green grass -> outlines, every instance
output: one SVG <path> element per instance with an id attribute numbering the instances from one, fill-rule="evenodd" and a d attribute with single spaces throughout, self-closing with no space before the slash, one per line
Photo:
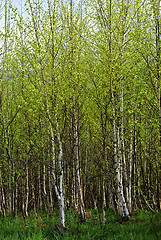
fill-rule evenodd
<path id="1" fill-rule="evenodd" d="M 66 211 L 66 223 L 67 231 L 61 232 L 59 224 L 59 213 L 56 209 L 51 217 L 44 213 L 39 213 L 36 218 L 32 212 L 28 218 L 25 223 L 22 217 L 20 215 L 16 220 L 12 217 L 8 216 L 6 219 L 0 218 L 0 240 L 46 240 L 67 239 L 72 240 L 76 239 L 81 240 L 100 240 L 104 239 L 111 240 L 153 240 L 157 239 L 155 232 L 157 233 L 159 239 L 161 239 L 161 213 L 153 214 L 143 211 L 132 217 L 130 220 L 126 221 L 112 211 L 107 211 L 106 216 L 107 222 L 104 226 L 99 219 L 100 215 L 94 209 L 92 212 L 93 219 L 87 219 L 87 222 L 80 224 L 79 220 L 77 216 L 74 211 L 70 210 Z"/>

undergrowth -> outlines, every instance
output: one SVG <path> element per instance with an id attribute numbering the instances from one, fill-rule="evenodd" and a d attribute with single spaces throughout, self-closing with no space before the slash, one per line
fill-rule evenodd
<path id="1" fill-rule="evenodd" d="M 59 211 L 55 210 L 52 217 L 45 213 L 38 213 L 36 217 L 32 211 L 26 221 L 20 216 L 16 218 L 9 216 L 4 219 L 1 216 L 0 221 L 0 240 L 62 240 L 60 239 L 66 240 L 67 239 L 72 240 L 76 239 L 85 240 L 101 240 L 105 239 L 110 240 L 144 240 L 161 239 L 161 213 L 157 213 L 153 214 L 149 212 L 145 211 L 141 211 L 136 215 L 131 217 L 131 219 L 123 219 L 112 211 L 107 210 L 106 215 L 106 223 L 107 224 L 103 225 L 101 219 L 101 213 L 91 209 L 92 218 L 88 218 L 86 222 L 81 224 L 79 219 L 76 213 L 72 210 L 66 211 L 66 226 L 67 228 L 63 231 L 61 230 L 59 222 Z"/>

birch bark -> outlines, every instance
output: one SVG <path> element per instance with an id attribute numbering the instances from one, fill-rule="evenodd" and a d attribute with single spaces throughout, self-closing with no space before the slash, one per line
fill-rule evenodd
<path id="1" fill-rule="evenodd" d="M 79 137 L 78 128 L 78 124 L 76 116 L 75 117 L 75 155 L 76 171 L 76 183 L 78 198 L 78 203 L 80 215 L 82 221 L 86 220 L 85 219 L 85 210 L 84 206 L 82 190 L 81 183 L 80 168 L 79 151 Z"/>
<path id="2" fill-rule="evenodd" d="M 29 172 L 28 165 L 29 157 L 29 153 L 27 149 L 26 158 L 26 194 L 25 209 L 25 216 L 28 217 L 28 210 L 29 196 Z"/>
<path id="3" fill-rule="evenodd" d="M 128 178 L 129 182 L 128 189 L 128 208 L 130 213 L 132 209 L 132 130 L 130 136 L 129 152 L 128 156 L 129 168 L 129 173 Z"/>

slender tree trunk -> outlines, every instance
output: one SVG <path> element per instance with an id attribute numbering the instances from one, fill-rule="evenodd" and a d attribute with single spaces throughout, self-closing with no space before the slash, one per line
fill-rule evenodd
<path id="1" fill-rule="evenodd" d="M 0 188 L 1 192 L 0 190 L 1 196 L 1 209 L 3 213 L 4 219 L 6 216 L 6 208 L 5 197 L 3 185 L 2 178 L 1 169 L 0 171 Z"/>
<path id="2" fill-rule="evenodd" d="M 49 191 L 49 198 L 50 208 L 49 212 L 52 213 L 53 211 L 53 203 L 52 188 L 51 173 L 50 161 L 48 161 L 48 177 Z M 49 139 L 48 142 L 48 157 L 50 160 L 49 145 Z M 53 169 L 55 172 L 55 163 L 53 163 Z M 52 145 L 54 144 L 53 142 Z M 55 157 L 54 158 L 55 160 Z"/>
<path id="3" fill-rule="evenodd" d="M 37 216 L 36 211 L 36 201 L 35 192 L 34 181 L 34 177 L 32 168 L 33 166 L 31 168 L 31 177 L 32 175 L 31 184 L 32 198 L 33 209 L 35 214 L 35 216 Z"/>
<path id="4" fill-rule="evenodd" d="M 135 113 L 133 113 L 134 122 L 133 135 L 133 155 L 132 170 L 132 178 L 133 194 L 133 209 L 136 209 L 137 208 L 136 197 L 136 125 L 135 121 L 136 121 Z M 145 167 L 145 164 L 144 165 Z"/>
<path id="5" fill-rule="evenodd" d="M 18 180 L 15 176 L 15 204 L 14 215 L 16 219 L 18 212 Z"/>
<path id="6" fill-rule="evenodd" d="M 105 178 L 103 175 L 102 184 L 102 196 L 103 200 L 102 203 L 102 223 L 105 224 L 106 220 L 106 215 L 105 211 L 106 207 L 106 202 L 105 187 Z"/>
<path id="7" fill-rule="evenodd" d="M 123 216 L 125 212 L 125 216 L 129 216 L 129 213 L 126 205 L 126 201 L 124 196 L 123 185 L 123 168 L 122 170 L 123 166 L 121 150 L 120 141 L 120 130 L 118 127 L 118 160 L 117 173 L 118 171 L 117 176 L 118 192 L 118 198 L 119 202 L 118 200 L 119 214 Z"/>
<path id="8" fill-rule="evenodd" d="M 22 202 L 21 201 L 22 207 L 22 213 L 24 218 L 25 216 L 25 175 L 24 175 L 22 180 L 21 191 L 21 200 Z"/>
<path id="9" fill-rule="evenodd" d="M 45 210 L 48 211 L 47 195 L 46 188 L 46 175 L 45 177 L 46 173 L 46 167 L 44 161 L 43 163 L 43 188 L 44 202 Z"/>
<path id="10" fill-rule="evenodd" d="M 29 154 L 27 151 L 26 162 L 26 194 L 25 209 L 25 216 L 28 217 L 28 210 L 29 196 L 29 173 L 28 164 L 29 158 Z"/>
<path id="11" fill-rule="evenodd" d="M 54 171 L 52 171 L 53 178 L 56 195 L 59 203 L 60 214 L 60 218 L 61 226 L 64 227 L 65 227 L 65 223 L 64 206 L 64 198 L 63 181 L 63 161 L 62 163 L 63 152 L 62 143 L 60 137 L 59 127 L 57 119 L 56 118 L 57 130 L 57 137 L 59 145 L 59 151 L 58 164 L 60 173 L 59 178 L 59 190 L 56 183 L 56 179 Z M 55 151 L 53 147 L 52 151 L 53 150 L 54 155 L 55 155 Z M 52 128 L 51 131 L 52 133 Z"/>
<path id="12" fill-rule="evenodd" d="M 79 140 L 78 123 L 75 115 L 75 154 L 76 170 L 76 183 L 78 198 L 78 203 L 80 215 L 82 221 L 84 221 L 85 217 L 85 212 L 83 198 L 81 183 L 80 168 L 79 151 Z"/>
<path id="13" fill-rule="evenodd" d="M 71 151 L 72 165 L 72 184 L 71 182 L 72 186 L 71 188 L 72 190 L 71 198 L 72 206 L 75 208 L 73 209 L 77 209 L 76 193 L 76 180 L 75 165 L 75 160 L 74 145 L 74 117 L 72 111 L 71 114 L 71 145 L 70 143 L 71 147 Z"/>
<path id="14" fill-rule="evenodd" d="M 118 171 L 120 171 L 119 177 L 120 175 L 120 180 L 118 180 L 119 185 L 119 189 L 121 197 L 121 199 L 123 206 L 124 212 L 126 216 L 129 216 L 129 212 L 127 207 L 126 200 L 128 198 L 128 194 L 127 177 L 126 165 L 125 156 L 124 141 L 124 137 L 123 128 L 124 130 L 123 121 L 123 84 L 122 82 L 123 80 L 121 75 L 121 104 L 120 111 L 121 119 L 121 123 L 118 129 L 118 143 L 119 159 L 120 157 L 119 163 L 119 167 Z M 123 189 L 123 179 L 125 183 Z M 124 193 L 125 191 L 126 197 L 125 199 Z"/>
<path id="15" fill-rule="evenodd" d="M 59 145 L 59 153 L 58 162 L 60 173 L 59 189 L 59 203 L 61 215 L 61 224 L 64 228 L 65 227 L 65 223 L 64 210 L 64 197 L 63 182 L 63 162 L 62 160 L 63 154 L 62 141 L 61 143 L 59 128 L 58 122 L 56 119 L 57 129 L 57 137 Z"/>
<path id="16" fill-rule="evenodd" d="M 41 212 L 42 210 L 43 205 L 42 200 L 42 196 L 41 181 L 41 169 L 40 162 L 39 160 L 38 171 L 38 205 Z"/>
<path id="17" fill-rule="evenodd" d="M 130 213 L 132 209 L 132 131 L 131 133 L 130 140 L 129 153 L 128 157 L 129 167 L 129 175 L 128 180 L 129 178 L 128 193 L 128 208 Z"/>

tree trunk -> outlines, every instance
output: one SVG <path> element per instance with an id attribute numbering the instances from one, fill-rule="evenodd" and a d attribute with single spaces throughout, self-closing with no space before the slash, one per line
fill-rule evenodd
<path id="1" fill-rule="evenodd" d="M 29 154 L 27 151 L 26 155 L 27 153 L 26 158 L 26 194 L 25 209 L 25 216 L 28 217 L 28 210 L 29 196 L 29 173 L 28 164 L 29 158 Z"/>
<path id="2" fill-rule="evenodd" d="M 59 176 L 59 189 L 58 189 L 56 181 L 56 178 L 54 170 L 52 170 L 53 179 L 54 183 L 55 191 L 59 204 L 60 214 L 60 218 L 61 226 L 64 227 L 65 227 L 65 223 L 64 206 L 64 198 L 63 181 L 63 161 L 62 163 L 63 152 L 62 143 L 60 137 L 59 127 L 58 122 L 56 117 L 56 119 L 57 137 L 59 145 L 59 152 L 58 163 L 60 175 Z M 53 161 L 55 161 L 55 149 L 53 144 L 54 142 L 54 138 L 51 124 L 50 126 L 51 133 L 52 139 L 52 145 Z"/>
<path id="3" fill-rule="evenodd" d="M 1 196 L 1 209 L 3 213 L 4 219 L 6 216 L 6 207 L 5 198 L 3 185 L 1 171 L 0 169 L 0 188 L 1 192 L 0 190 Z"/>
<path id="4" fill-rule="evenodd" d="M 85 212 L 83 198 L 81 183 L 80 168 L 79 151 L 79 140 L 78 123 L 76 117 L 75 118 L 75 154 L 76 170 L 76 185 L 78 197 L 78 203 L 80 215 L 82 221 L 86 220 L 85 219 Z"/>
<path id="5" fill-rule="evenodd" d="M 129 179 L 128 183 L 129 181 L 128 190 L 128 208 L 130 213 L 132 209 L 132 132 L 131 132 L 129 148 L 128 160 L 129 164 L 129 174 L 128 181 Z"/>
<path id="6" fill-rule="evenodd" d="M 41 169 L 40 162 L 39 160 L 38 171 L 38 205 L 41 212 L 42 210 L 43 205 L 42 200 L 42 196 L 41 181 Z"/>

